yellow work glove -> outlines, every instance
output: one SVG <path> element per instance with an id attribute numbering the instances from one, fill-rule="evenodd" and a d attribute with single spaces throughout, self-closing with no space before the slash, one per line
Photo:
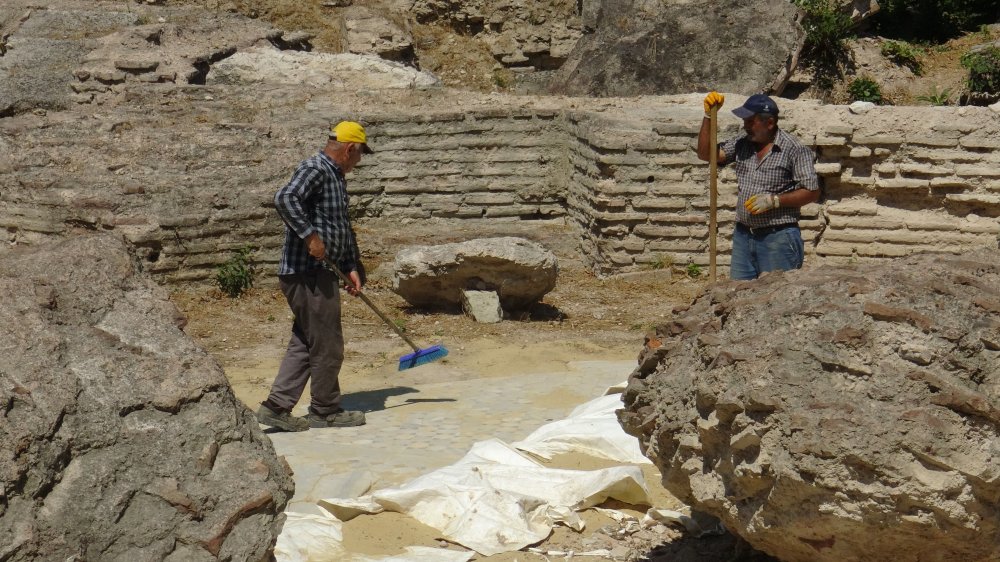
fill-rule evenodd
<path id="1" fill-rule="evenodd" d="M 724 102 L 724 96 L 718 92 L 712 91 L 705 97 L 704 101 L 704 105 L 705 115 L 708 116 L 712 107 L 717 106 L 721 108 Z"/>
<path id="2" fill-rule="evenodd" d="M 756 215 L 780 207 L 780 202 L 778 194 L 766 193 L 752 195 L 743 205 L 750 213 Z"/>

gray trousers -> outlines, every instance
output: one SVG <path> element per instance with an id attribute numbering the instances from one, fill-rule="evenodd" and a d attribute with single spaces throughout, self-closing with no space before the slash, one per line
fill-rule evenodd
<path id="1" fill-rule="evenodd" d="M 285 355 L 271 389 L 268 402 L 286 411 L 291 411 L 300 398 L 306 386 L 310 382 L 311 399 L 309 411 L 321 415 L 329 415 L 339 410 L 341 398 L 339 375 L 344 357 L 344 342 L 341 321 L 341 308 L 338 279 L 335 273 L 324 270 L 313 274 L 279 275 L 279 285 L 294 316 L 292 332 Z"/>

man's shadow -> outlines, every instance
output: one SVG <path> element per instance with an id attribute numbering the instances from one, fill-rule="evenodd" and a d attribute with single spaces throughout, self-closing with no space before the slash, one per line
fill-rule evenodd
<path id="1" fill-rule="evenodd" d="M 386 406 L 387 399 L 391 397 L 420 392 L 416 388 L 401 386 L 396 386 L 382 389 L 357 392 L 343 395 L 341 406 L 346 409 L 370 412 L 420 403 L 455 402 L 453 398 L 429 398 L 425 399 L 415 398 L 407 398 L 404 403 Z"/>

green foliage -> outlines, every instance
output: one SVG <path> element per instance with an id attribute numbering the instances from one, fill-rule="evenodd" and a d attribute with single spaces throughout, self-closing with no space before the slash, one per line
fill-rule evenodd
<path id="1" fill-rule="evenodd" d="M 848 86 L 848 93 L 852 101 L 866 101 L 881 105 L 884 101 L 879 84 L 872 79 L 867 77 L 858 77 L 851 82 Z"/>
<path id="2" fill-rule="evenodd" d="M 689 277 L 694 278 L 700 277 L 702 273 L 701 267 L 697 264 L 693 263 L 689 263 L 686 268 L 686 273 Z"/>
<path id="3" fill-rule="evenodd" d="M 493 71 L 492 77 L 495 88 L 500 91 L 506 91 L 511 87 L 513 80 L 512 73 L 506 69 L 498 69 Z"/>
<path id="4" fill-rule="evenodd" d="M 942 106 L 949 105 L 951 100 L 951 90 L 947 88 L 939 92 L 936 86 L 935 86 L 933 91 L 925 95 L 917 96 L 916 100 L 927 102 L 934 106 Z"/>
<path id="5" fill-rule="evenodd" d="M 802 9 L 804 13 L 803 25 L 806 32 L 806 37 L 803 53 L 804 62 L 815 69 L 817 80 L 821 86 L 829 87 L 839 75 L 842 64 L 849 59 L 849 53 L 845 42 L 854 36 L 852 20 L 847 13 L 839 9 L 839 3 L 834 0 L 793 0 L 793 3 Z"/>
<path id="6" fill-rule="evenodd" d="M 904 41 L 897 41 L 889 40 L 882 43 L 880 50 L 881 54 L 896 64 L 902 66 L 909 68 L 915 75 L 920 76 L 923 72 L 923 65 L 921 59 L 924 50 Z"/>
<path id="7" fill-rule="evenodd" d="M 956 37 L 965 32 L 978 30 L 981 24 L 996 22 L 1000 16 L 1000 5 L 994 0 L 879 0 L 880 9 L 873 19 L 877 32 L 885 36 L 905 38 L 941 41 Z"/>
<path id="8" fill-rule="evenodd" d="M 973 52 L 967 52 L 961 58 L 961 64 L 970 71 L 967 83 L 970 91 L 995 94 L 1000 92 L 1000 48 L 993 46 Z"/>
<path id="9" fill-rule="evenodd" d="M 215 279 L 216 284 L 224 294 L 232 298 L 237 298 L 252 287 L 255 268 L 251 260 L 251 255 L 255 249 L 248 245 L 234 252 L 232 257 L 218 267 Z"/>
<path id="10" fill-rule="evenodd" d="M 648 263 L 648 267 L 653 270 L 659 270 L 671 267 L 673 263 L 673 259 L 670 255 L 656 254 L 653 260 Z"/>

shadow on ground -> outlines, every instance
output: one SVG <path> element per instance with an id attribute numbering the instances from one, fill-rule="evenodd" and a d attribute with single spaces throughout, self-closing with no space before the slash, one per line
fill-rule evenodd
<path id="1" fill-rule="evenodd" d="M 779 559 L 770 556 L 754 549 L 744 540 L 730 533 L 725 533 L 720 535 L 703 536 L 698 538 L 692 537 L 686 537 L 655 547 L 644 557 L 640 558 L 640 562 L 780 562 Z"/>
<path id="2" fill-rule="evenodd" d="M 386 401 L 391 397 L 420 392 L 415 388 L 403 386 L 395 386 L 391 387 L 350 393 L 344 395 L 341 406 L 346 409 L 359 410 L 366 412 L 370 412 L 383 410 L 387 408 Z M 405 402 L 410 403 L 425 401 L 441 402 L 447 400 L 430 400 L 410 399 Z M 446 401 L 454 401 L 450 399 Z"/>

